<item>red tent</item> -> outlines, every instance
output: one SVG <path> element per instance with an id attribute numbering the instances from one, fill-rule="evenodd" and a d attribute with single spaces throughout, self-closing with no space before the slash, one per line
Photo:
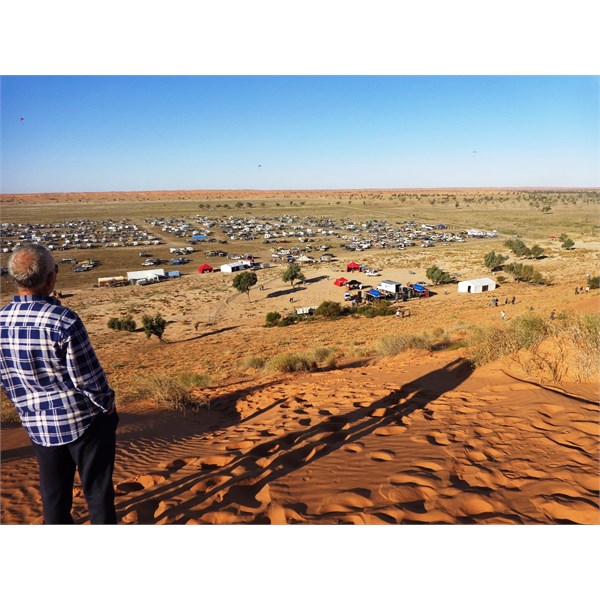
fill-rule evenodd
<path id="1" fill-rule="evenodd" d="M 348 263 L 346 267 L 347 272 L 358 271 L 360 270 L 360 265 L 353 261 L 349 263 Z"/>
<path id="2" fill-rule="evenodd" d="M 337 287 L 342 287 L 346 284 L 348 280 L 346 279 L 347 278 L 341 277 L 334 281 L 334 285 L 339 286 Z"/>
<path id="3" fill-rule="evenodd" d="M 205 263 L 198 267 L 198 271 L 199 273 L 212 272 L 214 271 L 213 267 Z"/>

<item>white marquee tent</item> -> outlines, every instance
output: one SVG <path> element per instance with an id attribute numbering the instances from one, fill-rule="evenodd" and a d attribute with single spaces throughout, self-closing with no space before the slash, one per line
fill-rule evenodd
<path id="1" fill-rule="evenodd" d="M 476 279 L 462 281 L 458 283 L 458 292 L 473 293 L 479 293 L 489 291 L 496 289 L 496 282 L 489 278 L 480 278 Z"/>

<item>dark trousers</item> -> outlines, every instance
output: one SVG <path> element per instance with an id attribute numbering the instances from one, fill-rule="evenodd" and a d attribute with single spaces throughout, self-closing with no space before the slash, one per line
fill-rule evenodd
<path id="1" fill-rule="evenodd" d="M 116 433 L 118 417 L 116 411 L 111 415 L 99 414 L 81 437 L 71 443 L 59 446 L 46 447 L 33 443 L 34 450 L 39 466 L 41 492 L 45 524 L 73 524 L 71 512 L 75 471 L 78 470 L 89 511 L 91 524 L 117 524 L 114 500 L 115 496 L 112 478 L 115 459 Z"/>

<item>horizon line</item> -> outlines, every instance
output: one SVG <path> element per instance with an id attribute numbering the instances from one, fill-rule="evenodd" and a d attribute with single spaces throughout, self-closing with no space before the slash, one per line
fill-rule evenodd
<path id="1" fill-rule="evenodd" d="M 187 193 L 210 192 L 255 192 L 259 193 L 292 192 L 350 192 L 401 191 L 436 191 L 471 190 L 475 191 L 482 190 L 533 191 L 539 190 L 554 191 L 600 191 L 600 186 L 595 187 L 591 186 L 439 186 L 437 187 L 385 187 L 379 188 L 375 187 L 361 188 L 279 188 L 275 189 L 249 188 L 220 188 L 162 189 L 114 190 L 84 191 L 17 192 L 6 192 L 0 193 L 0 198 L 11 196 L 16 196 L 84 194 L 129 194 L 152 193 Z"/>

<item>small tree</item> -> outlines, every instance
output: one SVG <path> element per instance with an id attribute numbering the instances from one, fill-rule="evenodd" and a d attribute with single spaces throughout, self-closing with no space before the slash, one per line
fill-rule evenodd
<path id="1" fill-rule="evenodd" d="M 343 308 L 339 302 L 325 300 L 316 308 L 314 314 L 318 316 L 322 316 L 328 318 L 334 318 L 342 316 L 345 312 Z"/>
<path id="2" fill-rule="evenodd" d="M 111 317 L 108 322 L 108 327 L 115 330 L 134 331 L 137 327 L 136 323 L 130 314 L 128 314 L 121 319 L 115 317 Z"/>
<path id="3" fill-rule="evenodd" d="M 544 249 L 540 246 L 536 244 L 530 249 L 532 257 L 538 259 L 544 255 Z"/>
<path id="4" fill-rule="evenodd" d="M 163 341 L 162 337 L 167 324 L 163 317 L 158 313 L 154 316 L 152 316 L 145 314 L 142 317 L 142 325 L 147 338 L 149 338 L 153 335 L 157 336 L 161 342 Z"/>
<path id="5" fill-rule="evenodd" d="M 278 324 L 281 318 L 281 314 L 278 312 L 273 311 L 275 312 L 271 312 L 267 313 L 266 318 L 265 326 L 270 327 L 274 326 Z"/>
<path id="6" fill-rule="evenodd" d="M 445 284 L 452 282 L 452 278 L 450 274 L 434 265 L 430 267 L 426 270 L 426 275 L 428 279 L 434 283 L 434 285 Z"/>
<path id="7" fill-rule="evenodd" d="M 257 283 L 257 275 L 252 271 L 245 271 L 236 275 L 233 280 L 233 286 L 238 292 L 243 293 L 247 293 L 249 300 L 249 292 L 251 287 Z"/>
<path id="8" fill-rule="evenodd" d="M 109 317 L 108 324 L 107 322 L 108 327 L 114 330 L 121 330 L 121 321 L 119 318 L 115 317 L 111 317 L 110 319 Z"/>
<path id="9" fill-rule="evenodd" d="M 283 274 L 282 279 L 285 283 L 290 282 L 293 287 L 296 280 L 300 281 L 304 281 L 305 279 L 304 275 L 302 274 L 300 266 L 295 263 L 291 263 Z"/>
<path id="10" fill-rule="evenodd" d="M 573 248 L 575 244 L 573 240 L 569 238 L 568 238 L 564 240 L 562 244 L 562 248 L 566 250 L 569 250 Z"/>
<path id="11" fill-rule="evenodd" d="M 516 256 L 520 257 L 523 256 L 531 256 L 531 249 L 527 247 L 523 241 L 519 239 L 512 239 L 505 242 L 505 246 L 512 250 Z"/>
<path id="12" fill-rule="evenodd" d="M 484 265 L 493 272 L 500 269 L 504 263 L 508 260 L 508 257 L 500 254 L 496 254 L 493 250 L 484 256 Z"/>

